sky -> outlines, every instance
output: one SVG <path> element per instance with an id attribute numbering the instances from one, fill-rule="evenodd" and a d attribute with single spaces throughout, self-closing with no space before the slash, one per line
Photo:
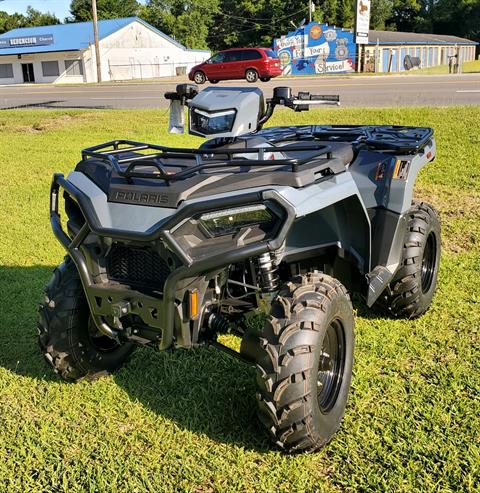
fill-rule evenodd
<path id="1" fill-rule="evenodd" d="M 55 14 L 62 22 L 65 17 L 70 16 L 69 7 L 71 0 L 0 0 L 0 10 L 10 13 L 18 12 L 21 13 L 25 13 L 28 6 L 32 7 L 43 12 L 47 12 L 48 11 Z"/>

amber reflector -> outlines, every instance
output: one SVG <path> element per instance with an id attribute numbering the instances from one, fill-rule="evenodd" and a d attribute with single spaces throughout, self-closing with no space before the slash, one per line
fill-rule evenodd
<path id="1" fill-rule="evenodd" d="M 198 299 L 198 290 L 191 290 L 189 294 L 189 303 L 190 317 L 191 319 L 195 319 L 197 318 L 199 314 Z"/>

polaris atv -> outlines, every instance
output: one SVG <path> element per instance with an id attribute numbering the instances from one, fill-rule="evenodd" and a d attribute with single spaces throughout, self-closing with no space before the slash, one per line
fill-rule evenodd
<path id="1" fill-rule="evenodd" d="M 434 159 L 436 151 L 432 128 L 308 125 L 261 129 L 278 104 L 302 112 L 312 105 L 338 104 L 337 96 L 292 95 L 291 89 L 279 86 L 267 100 L 259 89 L 210 87 L 198 93 L 195 85 L 181 85 L 165 96 L 171 101 L 171 131 L 183 131 L 184 106 L 188 106 L 188 132 L 209 138 L 199 149 L 177 148 L 124 140 L 109 142 L 83 150 L 81 161 L 67 177 L 55 173 L 51 189 L 50 216 L 54 233 L 68 254 L 47 285 L 40 310 L 39 341 L 45 357 L 65 380 L 92 378 L 116 371 L 138 345 L 164 350 L 174 347 L 191 348 L 208 343 L 256 366 L 258 415 L 275 443 L 287 451 L 318 450 L 336 433 L 345 411 L 352 373 L 354 342 L 354 316 L 349 293 L 359 293 L 368 305 L 394 317 L 419 318 L 430 306 L 436 287 L 440 256 L 440 224 L 438 214 L 429 204 L 412 201 L 415 180 L 421 168 Z M 242 339 L 239 354 L 222 345 L 216 338 L 222 333 L 237 333 Z M 258 323 L 258 313 L 265 314 L 263 328 Z M 63 224 L 58 211 L 64 209 L 67 219 Z"/>

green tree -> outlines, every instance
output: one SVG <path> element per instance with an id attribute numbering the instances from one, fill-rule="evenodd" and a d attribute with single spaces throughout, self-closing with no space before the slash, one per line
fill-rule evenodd
<path id="1" fill-rule="evenodd" d="M 465 23 L 462 25 L 464 34 L 469 38 L 480 42 L 480 0 L 472 0 L 470 1 L 465 1 L 463 9 L 463 18 L 465 19 Z"/>
<path id="2" fill-rule="evenodd" d="M 25 17 L 26 21 L 25 23 L 25 27 L 41 26 L 45 25 L 49 25 L 60 24 L 61 22 L 54 14 L 47 12 L 43 13 L 29 6 Z"/>
<path id="3" fill-rule="evenodd" d="M 141 7 L 139 15 L 147 21 L 191 48 L 204 48 L 208 46 L 213 50 L 236 46 L 270 46 L 273 39 L 292 30 L 304 20 L 308 19 L 308 0 L 148 0 L 146 5 Z M 477 40 L 480 35 L 480 0 L 372 0 L 371 28 L 379 30 L 387 29 L 415 32 L 432 32 L 470 37 Z M 354 28 L 356 0 L 314 0 L 316 8 L 313 19 L 333 25 L 348 28 Z"/>
<path id="4" fill-rule="evenodd" d="M 26 15 L 17 13 L 9 14 L 3 11 L 0 11 L 0 34 L 17 28 L 39 26 L 46 25 L 59 24 L 60 20 L 54 15 L 50 13 L 43 13 L 28 6 Z"/>
<path id="5" fill-rule="evenodd" d="M 209 45 L 217 49 L 233 46 L 270 46 L 273 38 L 292 30 L 308 17 L 308 6 L 304 0 L 292 0 L 288 2 L 284 0 L 221 0 L 219 11 L 215 16 L 213 25 L 208 37 Z"/>
<path id="6" fill-rule="evenodd" d="M 374 0 L 371 5 L 371 29 L 376 30 L 382 30 L 386 29 L 388 21 L 391 17 L 393 12 L 393 4 L 392 0 Z"/>
<path id="7" fill-rule="evenodd" d="M 414 31 L 416 27 L 421 19 L 421 15 L 422 7 L 421 0 L 393 0 L 392 15 L 389 21 L 396 31 Z"/>
<path id="8" fill-rule="evenodd" d="M 148 0 L 145 6 L 140 7 L 139 16 L 160 30 L 172 36 L 181 43 L 185 45 L 189 48 L 204 49 L 208 48 L 207 41 L 207 37 L 210 31 L 215 13 L 218 11 L 218 0 Z"/>
<path id="9" fill-rule="evenodd" d="M 322 23 L 326 23 L 330 25 L 335 25 L 339 17 L 340 3 L 338 0 L 332 0 L 330 1 L 326 0 L 322 0 L 317 3 L 315 15 L 315 19 Z"/>
<path id="10" fill-rule="evenodd" d="M 20 27 L 24 27 L 25 23 L 25 18 L 23 15 L 15 13 L 16 14 L 9 14 L 4 11 L 0 11 L 0 34 L 11 30 Z"/>
<path id="11" fill-rule="evenodd" d="M 347 28 L 353 28 L 355 21 L 356 0 L 320 0 L 315 2 L 316 6 L 316 12 L 314 18 L 320 22 L 324 22 L 329 24 Z M 387 21 L 392 17 L 393 5 L 393 0 L 373 0 L 371 3 L 371 28 L 380 30 L 385 29 Z"/>
<path id="12" fill-rule="evenodd" d="M 478 40 L 480 36 L 480 0 L 395 0 L 390 21 L 396 29 L 401 31 L 428 32 L 442 34 L 449 34 Z"/>
<path id="13" fill-rule="evenodd" d="M 129 17 L 137 15 L 141 5 L 135 0 L 97 0 L 97 10 L 99 19 L 109 19 Z M 87 21 L 92 19 L 91 0 L 72 0 L 70 6 L 71 18 L 66 19 L 67 22 L 80 22 Z"/>

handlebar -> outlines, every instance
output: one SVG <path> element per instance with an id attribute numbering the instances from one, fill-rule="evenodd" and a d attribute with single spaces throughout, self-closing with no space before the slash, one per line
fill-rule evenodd
<path id="1" fill-rule="evenodd" d="M 273 113 L 274 109 L 277 105 L 282 105 L 291 109 L 297 112 L 308 111 L 310 106 L 327 105 L 340 105 L 340 97 L 337 95 L 316 95 L 306 91 L 299 92 L 297 95 L 293 95 L 290 87 L 280 86 L 273 89 L 273 97 L 266 100 L 266 106 L 264 114 L 258 119 L 257 131 L 261 129 L 265 123 L 269 120 Z M 175 92 L 169 92 L 165 93 L 164 97 L 172 102 L 178 101 L 182 106 L 186 105 L 188 101 L 194 98 L 199 93 L 198 88 L 195 84 L 178 84 Z"/>

